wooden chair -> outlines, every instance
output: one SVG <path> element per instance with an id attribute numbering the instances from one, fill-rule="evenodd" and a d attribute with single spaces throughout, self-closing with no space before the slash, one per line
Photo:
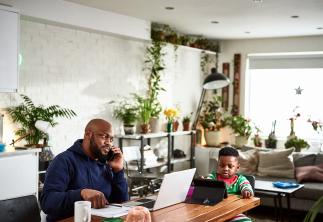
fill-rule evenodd
<path id="1" fill-rule="evenodd" d="M 40 222 L 41 220 L 39 207 L 36 196 L 32 195 L 21 197 L 11 199 L 3 200 L 0 201 L 0 221 L 7 222 Z"/>

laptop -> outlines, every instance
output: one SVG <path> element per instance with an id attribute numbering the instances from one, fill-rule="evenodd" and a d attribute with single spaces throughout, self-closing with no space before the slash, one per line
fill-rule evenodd
<path id="1" fill-rule="evenodd" d="M 227 198 L 227 191 L 225 183 L 223 181 L 219 181 L 207 179 L 195 179 L 193 180 L 194 188 L 192 195 L 185 200 L 186 203 L 200 204 L 205 205 L 214 205 L 220 202 L 225 198 Z"/>
<path id="2" fill-rule="evenodd" d="M 194 176 L 196 168 L 180 171 L 170 173 L 165 175 L 157 195 L 136 200 L 127 202 L 121 205 L 126 206 L 143 206 L 147 208 L 151 211 L 153 211 L 173 205 L 184 201 L 185 199 Z"/>

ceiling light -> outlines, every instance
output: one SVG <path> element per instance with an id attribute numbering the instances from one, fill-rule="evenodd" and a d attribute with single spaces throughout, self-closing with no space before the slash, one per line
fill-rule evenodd
<path id="1" fill-rule="evenodd" d="M 317 27 L 318 30 L 322 30 L 323 28 L 323 27 Z"/>
<path id="2" fill-rule="evenodd" d="M 250 34 L 250 32 L 249 31 L 245 31 L 245 34 Z"/>
<path id="3" fill-rule="evenodd" d="M 174 10 L 174 7 L 168 6 L 164 8 L 167 10 Z"/>
<path id="4" fill-rule="evenodd" d="M 262 3 L 264 1 L 262 0 L 253 0 L 254 3 Z"/>
<path id="5" fill-rule="evenodd" d="M 212 24 L 218 24 L 220 22 L 216 21 L 211 21 Z"/>
<path id="6" fill-rule="evenodd" d="M 293 15 L 290 17 L 295 19 L 300 17 L 297 15 Z"/>

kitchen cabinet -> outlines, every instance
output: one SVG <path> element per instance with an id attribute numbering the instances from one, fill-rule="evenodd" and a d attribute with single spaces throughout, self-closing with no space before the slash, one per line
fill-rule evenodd
<path id="1" fill-rule="evenodd" d="M 0 200 L 4 200 L 24 196 L 33 195 L 38 196 L 38 158 L 40 149 L 33 149 L 31 148 L 27 150 L 12 151 L 0 152 L 0 175 L 1 181 Z"/>
<path id="2" fill-rule="evenodd" d="M 20 17 L 18 11 L 12 8 L 3 6 L 0 5 L 0 51 L 0 92 L 16 92 L 18 88 L 18 59 L 19 41 Z"/>
<path id="3" fill-rule="evenodd" d="M 195 131 L 177 131 L 179 132 L 164 133 L 166 132 L 154 133 L 143 134 L 127 135 L 116 135 L 116 139 L 117 137 L 121 150 L 124 144 L 124 140 L 135 140 L 139 141 L 140 145 L 140 157 L 141 155 L 138 172 L 142 172 L 147 169 L 161 166 L 166 165 L 167 167 L 167 171 L 170 172 L 172 171 L 173 165 L 181 162 L 190 161 L 190 167 L 193 168 L 194 166 L 195 153 L 194 151 L 195 135 Z M 152 139 L 161 139 L 163 138 L 167 138 L 167 161 L 162 161 L 152 165 L 146 164 L 144 162 L 145 159 L 144 154 L 144 147 L 146 144 L 150 145 Z M 190 140 L 190 154 L 185 157 L 181 158 L 173 158 L 173 152 L 175 148 L 175 138 L 180 136 L 188 136 Z"/>

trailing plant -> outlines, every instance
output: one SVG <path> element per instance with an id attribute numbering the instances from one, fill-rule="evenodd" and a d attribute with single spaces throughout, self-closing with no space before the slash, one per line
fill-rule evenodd
<path id="1" fill-rule="evenodd" d="M 24 95 L 20 95 L 23 100 L 23 103 L 15 107 L 10 107 L 7 109 L 10 116 L 14 122 L 20 124 L 20 128 L 14 133 L 21 138 L 24 138 L 27 142 L 27 146 L 37 145 L 41 139 L 48 137 L 45 133 L 39 130 L 35 126 L 36 120 L 42 120 L 48 122 L 53 126 L 59 124 L 53 119 L 56 117 L 63 117 L 70 118 L 77 115 L 73 110 L 65 108 L 61 108 L 61 107 L 57 105 L 53 105 L 46 107 L 42 105 L 36 106 L 28 96 Z"/>
<path id="2" fill-rule="evenodd" d="M 162 110 L 162 107 L 158 99 L 158 94 L 159 96 L 160 91 L 165 91 L 165 90 L 161 85 L 161 72 L 165 69 L 163 60 L 163 56 L 166 54 L 162 52 L 162 49 L 163 43 L 162 43 L 158 41 L 153 41 L 151 45 L 146 48 L 146 57 L 145 62 L 146 66 L 145 68 L 150 71 L 150 74 L 148 80 L 148 98 L 147 98 L 150 103 L 152 110 L 151 116 L 154 117 L 158 117 Z"/>

